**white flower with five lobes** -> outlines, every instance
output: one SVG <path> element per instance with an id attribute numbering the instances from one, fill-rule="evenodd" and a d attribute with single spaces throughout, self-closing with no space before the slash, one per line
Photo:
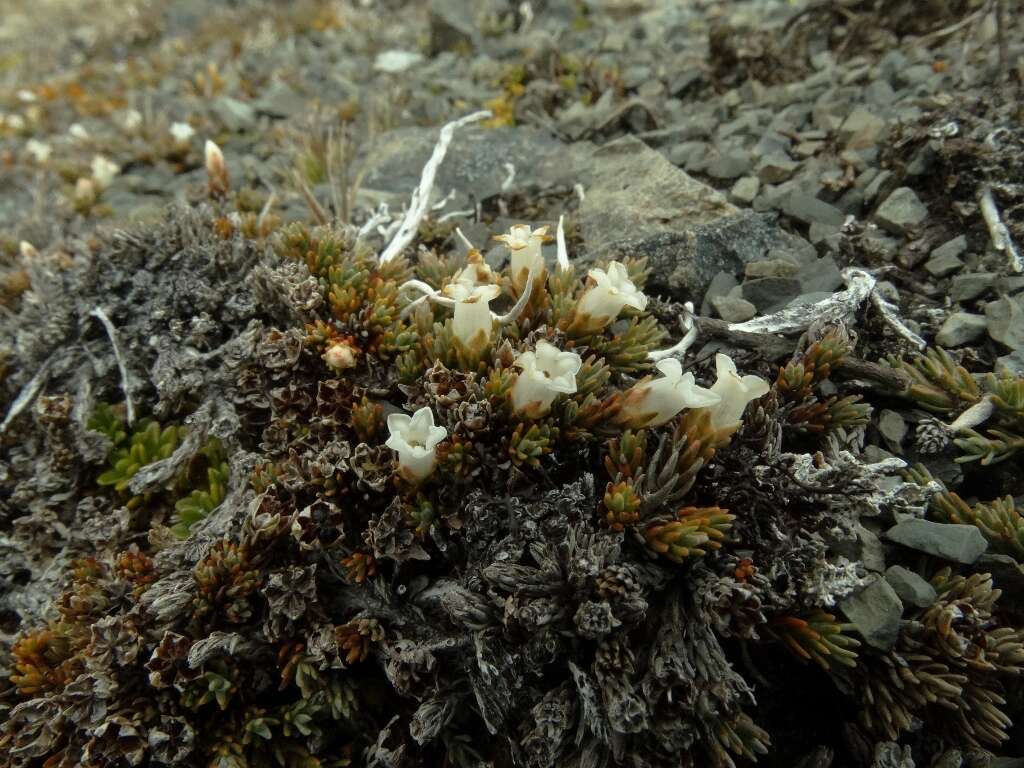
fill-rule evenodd
<path id="1" fill-rule="evenodd" d="M 521 369 L 511 389 L 511 398 L 514 409 L 531 417 L 538 417 L 546 414 L 555 398 L 560 394 L 570 394 L 577 391 L 576 376 L 582 365 L 582 358 L 576 353 L 562 351 L 545 340 L 539 340 L 534 350 L 521 353 L 513 363 Z"/>
<path id="2" fill-rule="evenodd" d="M 662 375 L 658 378 L 642 381 L 635 385 L 626 393 L 619 420 L 626 423 L 634 423 L 638 426 L 656 426 L 668 422 L 684 409 L 716 406 L 720 401 L 720 395 L 710 390 L 698 386 L 692 373 L 683 373 L 680 361 L 674 358 L 667 358 L 656 363 L 656 367 Z"/>
<path id="3" fill-rule="evenodd" d="M 422 407 L 411 416 L 404 414 L 390 414 L 386 420 L 390 436 L 384 444 L 397 452 L 400 471 L 408 479 L 415 482 L 421 481 L 431 474 L 437 463 L 436 449 L 438 444 L 446 438 L 447 432 L 445 428 L 434 424 L 434 416 L 429 407 Z"/>
<path id="4" fill-rule="evenodd" d="M 740 376 L 732 359 L 725 354 L 720 353 L 716 354 L 716 366 L 717 380 L 710 390 L 720 398 L 718 403 L 710 408 L 712 424 L 716 429 L 731 426 L 739 422 L 748 403 L 763 396 L 769 391 L 770 387 L 767 381 L 755 375 Z"/>
<path id="5" fill-rule="evenodd" d="M 642 311 L 646 308 L 648 299 L 644 293 L 638 289 L 630 279 L 626 265 L 613 260 L 608 266 L 607 270 L 596 268 L 587 272 L 590 283 L 580 300 L 576 310 L 579 314 L 589 316 L 595 324 L 602 327 L 615 320 L 626 306 Z"/>
<path id="6" fill-rule="evenodd" d="M 509 233 L 493 238 L 504 243 L 511 250 L 511 262 L 510 271 L 513 285 L 520 291 L 524 288 L 529 272 L 533 269 L 536 275 L 540 275 L 544 266 L 542 251 L 542 245 L 547 239 L 548 226 L 544 226 L 532 231 L 529 225 L 520 224 L 511 226 Z"/>
<path id="7" fill-rule="evenodd" d="M 455 302 L 454 309 L 453 330 L 456 337 L 468 350 L 482 350 L 489 342 L 493 332 L 493 317 L 488 303 L 498 297 L 501 289 L 491 281 L 493 274 L 478 252 L 469 253 L 469 264 L 455 275 L 454 280 L 442 289 L 442 294 Z"/>

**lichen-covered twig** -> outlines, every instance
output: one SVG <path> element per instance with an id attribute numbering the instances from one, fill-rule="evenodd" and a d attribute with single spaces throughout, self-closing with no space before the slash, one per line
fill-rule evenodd
<path id="1" fill-rule="evenodd" d="M 471 114 L 446 124 L 441 129 L 439 139 L 430 158 L 424 167 L 419 186 L 412 194 L 409 207 L 395 235 L 379 257 L 380 264 L 385 264 L 396 257 L 412 242 L 429 205 L 429 198 L 439 166 L 445 157 L 456 129 L 468 124 L 489 118 L 493 115 L 488 109 Z"/>
<path id="2" fill-rule="evenodd" d="M 6 416 L 0 426 L 0 433 L 3 433 L 15 418 L 30 405 L 43 386 L 47 378 L 52 358 L 47 359 L 32 378 L 22 389 L 11 405 Z"/>

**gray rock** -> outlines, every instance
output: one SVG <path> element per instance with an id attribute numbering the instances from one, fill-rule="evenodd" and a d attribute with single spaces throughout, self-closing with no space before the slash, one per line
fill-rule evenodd
<path id="1" fill-rule="evenodd" d="M 788 215 L 806 224 L 818 223 L 837 227 L 842 225 L 845 218 L 843 213 L 837 208 L 802 190 L 794 190 L 782 203 L 782 209 Z"/>
<path id="2" fill-rule="evenodd" d="M 955 562 L 966 564 L 973 563 L 987 549 L 987 543 L 979 530 L 971 525 L 941 523 L 920 519 L 910 519 L 899 523 L 887 531 L 885 535 L 888 539 L 904 546 Z"/>
<path id="3" fill-rule="evenodd" d="M 935 248 L 931 253 L 931 257 L 961 257 L 967 250 L 967 243 L 965 235 L 960 235 Z"/>
<path id="4" fill-rule="evenodd" d="M 928 214 L 927 208 L 922 204 L 914 191 L 908 187 L 900 187 L 893 191 L 875 212 L 874 219 L 880 226 L 895 234 L 909 234 L 924 221 Z"/>
<path id="5" fill-rule="evenodd" d="M 735 208 L 721 193 L 687 175 L 635 138 L 627 137 L 602 146 L 586 158 L 575 179 L 583 184 L 587 194 L 580 206 L 579 217 L 589 259 L 614 259 L 629 254 L 648 257 L 651 274 L 649 282 L 653 287 L 689 296 L 702 296 L 713 276 L 722 271 L 740 272 L 747 262 L 763 257 L 772 243 L 773 229 L 764 217 Z M 508 160 L 492 150 L 496 162 Z"/>
<path id="6" fill-rule="evenodd" d="M 884 578 L 876 578 L 871 584 L 841 602 L 839 607 L 864 638 L 868 645 L 883 651 L 891 649 L 897 640 L 903 608 L 899 597 L 891 585 Z"/>
<path id="7" fill-rule="evenodd" d="M 950 298 L 956 302 L 962 302 L 969 301 L 978 297 L 992 288 L 998 276 L 993 273 L 977 272 L 970 273 L 953 276 L 950 288 Z"/>
<path id="8" fill-rule="evenodd" d="M 907 431 L 906 423 L 902 416 L 898 413 L 889 409 L 885 409 L 880 412 L 878 425 L 879 431 L 888 442 L 897 449 L 902 443 Z"/>
<path id="9" fill-rule="evenodd" d="M 979 315 L 962 312 L 954 312 L 946 320 L 936 335 L 936 342 L 944 347 L 957 347 L 975 341 L 983 336 L 987 327 L 986 317 Z"/>
<path id="10" fill-rule="evenodd" d="M 832 292 L 843 284 L 843 280 L 837 264 L 831 256 L 824 256 L 802 269 L 797 276 L 801 283 L 802 291 L 806 293 Z"/>
<path id="11" fill-rule="evenodd" d="M 735 276 L 730 272 L 721 271 L 714 276 L 705 291 L 702 303 L 701 312 L 702 316 L 709 316 L 712 308 L 711 302 L 716 298 L 729 295 L 739 284 Z"/>
<path id="12" fill-rule="evenodd" d="M 481 35 L 475 24 L 477 14 L 487 11 L 481 6 L 489 6 L 493 3 L 482 3 L 477 0 L 430 0 L 428 14 L 430 38 L 430 52 L 432 56 L 447 51 L 472 50 L 480 43 Z"/>
<path id="13" fill-rule="evenodd" d="M 799 163 L 781 155 L 771 155 L 762 159 L 757 168 L 757 174 L 760 181 L 770 184 L 777 184 L 790 179 L 799 167 Z"/>
<path id="14" fill-rule="evenodd" d="M 707 168 L 707 174 L 713 178 L 725 180 L 737 178 L 749 172 L 754 162 L 749 151 L 737 148 L 724 151 L 716 158 L 712 159 Z"/>
<path id="15" fill-rule="evenodd" d="M 926 608 L 932 605 L 938 596 L 935 588 L 918 574 L 901 566 L 895 565 L 888 568 L 885 573 L 885 578 L 905 605 L 910 605 L 920 608 Z"/>
<path id="16" fill-rule="evenodd" d="M 878 142 L 886 127 L 886 121 L 864 108 L 857 108 L 844 120 L 839 129 L 838 135 L 840 142 L 849 147 L 856 148 L 869 146 Z"/>
<path id="17" fill-rule="evenodd" d="M 864 92 L 865 97 L 868 102 L 878 106 L 888 106 L 894 103 L 897 98 L 896 92 L 888 82 L 884 80 L 875 80 L 867 86 Z"/>
<path id="18" fill-rule="evenodd" d="M 758 178 L 753 176 L 746 176 L 737 180 L 730 191 L 729 196 L 730 200 L 735 203 L 745 205 L 750 205 L 759 192 L 760 186 L 760 182 Z"/>
<path id="19" fill-rule="evenodd" d="M 868 202 L 873 201 L 893 176 L 893 172 L 886 170 L 879 170 L 872 178 L 863 190 L 864 200 Z"/>
<path id="20" fill-rule="evenodd" d="M 215 117 L 229 132 L 240 132 L 250 130 L 255 127 L 257 117 L 256 112 L 252 105 L 227 96 L 216 99 L 213 103 L 211 109 Z"/>
<path id="21" fill-rule="evenodd" d="M 1005 367 L 1012 373 L 1019 375 L 1024 375 L 1024 350 L 1017 350 L 1007 355 L 1002 356 L 997 359 L 999 365 Z"/>
<path id="22" fill-rule="evenodd" d="M 948 252 L 941 254 L 934 252 L 932 256 L 924 265 L 925 270 L 934 277 L 940 278 L 961 270 L 964 266 L 962 261 L 959 257 Z"/>
<path id="23" fill-rule="evenodd" d="M 261 95 L 253 105 L 258 113 L 279 119 L 303 114 L 309 100 L 287 83 L 276 79 Z"/>
<path id="24" fill-rule="evenodd" d="M 710 144 L 705 141 L 684 141 L 672 147 L 669 151 L 669 159 L 675 165 L 692 170 L 699 164 L 707 162 L 710 155 Z"/>
<path id="25" fill-rule="evenodd" d="M 757 311 L 754 304 L 740 297 L 732 296 L 719 296 L 710 301 L 719 317 L 723 320 L 732 323 L 744 322 L 754 317 Z"/>
<path id="26" fill-rule="evenodd" d="M 745 272 L 745 278 L 780 277 L 795 277 L 801 270 L 800 265 L 793 260 L 786 258 L 768 258 L 768 259 L 753 261 L 746 265 Z"/>
<path id="27" fill-rule="evenodd" d="M 787 304 L 802 293 L 801 282 L 795 278 L 773 277 L 764 277 L 745 281 L 742 285 L 743 298 L 752 303 L 762 313 L 776 309 Z"/>
<path id="28" fill-rule="evenodd" d="M 995 340 L 1014 350 L 1024 349 L 1024 297 L 1004 297 L 985 305 L 985 312 L 989 335 Z"/>

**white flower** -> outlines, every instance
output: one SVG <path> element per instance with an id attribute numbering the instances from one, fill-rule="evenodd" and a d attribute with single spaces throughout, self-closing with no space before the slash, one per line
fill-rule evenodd
<path id="1" fill-rule="evenodd" d="M 767 393 L 770 387 L 767 381 L 755 375 L 739 376 L 735 364 L 729 356 L 718 352 L 716 356 L 717 380 L 710 390 L 721 398 L 710 410 L 713 426 L 717 429 L 733 425 L 740 421 L 747 404 Z"/>
<path id="2" fill-rule="evenodd" d="M 577 391 L 576 376 L 582 365 L 582 358 L 577 353 L 560 351 L 557 347 L 544 340 L 539 340 L 534 350 L 521 353 L 514 362 L 521 370 L 511 390 L 512 403 L 516 411 L 523 412 L 532 417 L 538 417 L 548 412 L 551 404 L 559 393 L 571 394 Z"/>
<path id="3" fill-rule="evenodd" d="M 52 152 L 50 145 L 33 138 L 28 141 L 25 146 L 26 150 L 36 162 L 41 164 L 46 162 L 49 158 Z"/>
<path id="4" fill-rule="evenodd" d="M 510 269 L 513 285 L 520 290 L 524 287 L 530 270 L 534 268 L 535 274 L 539 274 L 544 266 L 541 246 L 547 238 L 548 225 L 531 231 L 530 225 L 520 224 L 511 226 L 508 234 L 496 236 L 495 239 L 504 243 L 511 250 L 511 265 Z"/>
<path id="5" fill-rule="evenodd" d="M 717 393 L 698 386 L 692 373 L 683 373 L 680 361 L 674 358 L 667 358 L 655 364 L 662 377 L 638 383 L 627 392 L 619 421 L 635 422 L 640 426 L 656 426 L 667 422 L 686 408 L 699 408 L 717 405 L 721 399 Z"/>
<path id="6" fill-rule="evenodd" d="M 432 472 L 436 464 L 436 447 L 448 434 L 444 427 L 434 425 L 434 416 L 429 407 L 422 407 L 411 416 L 404 414 L 392 414 L 387 417 L 387 424 L 390 435 L 385 445 L 397 452 L 400 470 L 409 480 L 418 481 L 424 479 Z"/>
<path id="7" fill-rule="evenodd" d="M 216 198 L 225 196 L 228 192 L 230 187 L 228 171 L 222 151 L 216 143 L 208 139 L 205 144 L 204 151 L 205 168 L 208 176 L 208 184 L 210 195 Z"/>
<path id="8" fill-rule="evenodd" d="M 608 266 L 607 271 L 596 268 L 589 271 L 588 276 L 592 282 L 580 300 L 577 310 L 581 315 L 589 316 L 601 327 L 615 320 L 624 307 L 628 306 L 641 311 L 647 307 L 647 296 L 636 287 L 629 277 L 627 268 L 621 262 L 613 261 Z"/>
<path id="9" fill-rule="evenodd" d="M 482 350 L 490 340 L 493 330 L 493 319 L 489 303 L 500 295 L 500 288 L 491 282 L 492 273 L 478 252 L 470 252 L 468 265 L 456 274 L 454 280 L 441 290 L 444 295 L 455 301 L 453 324 L 453 330 L 455 335 L 468 350 Z"/>
<path id="10" fill-rule="evenodd" d="M 77 140 L 84 141 L 89 138 L 89 134 L 86 128 L 79 123 L 73 123 L 68 129 L 68 134 Z"/>
<path id="11" fill-rule="evenodd" d="M 92 178 L 98 190 L 102 190 L 108 187 L 120 171 L 120 166 L 102 155 L 95 155 L 91 163 L 91 168 Z"/>
<path id="12" fill-rule="evenodd" d="M 182 145 L 187 144 L 194 135 L 195 131 L 190 124 L 183 122 L 175 122 L 169 127 L 169 132 L 175 144 Z"/>

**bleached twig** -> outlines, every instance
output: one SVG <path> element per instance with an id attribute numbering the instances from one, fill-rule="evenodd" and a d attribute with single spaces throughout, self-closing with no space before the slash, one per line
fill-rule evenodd
<path id="1" fill-rule="evenodd" d="M 1024 272 L 1024 261 L 1019 251 L 1014 243 L 1008 230 L 1001 218 L 993 196 L 991 186 L 985 185 L 979 197 L 979 204 L 981 212 L 989 231 L 993 246 L 997 251 L 1006 251 L 1009 257 L 1010 269 L 1015 272 Z"/>
<path id="2" fill-rule="evenodd" d="M 507 192 L 511 187 L 514 181 L 516 174 L 516 169 L 514 164 L 508 162 L 503 165 L 507 172 L 507 176 L 502 183 L 501 188 L 501 192 Z"/>
<path id="3" fill-rule="evenodd" d="M 472 244 L 464 234 L 458 226 L 455 230 L 456 236 L 467 250 L 467 251 L 471 251 L 476 250 Z"/>
<path id="4" fill-rule="evenodd" d="M 503 315 L 498 315 L 492 312 L 492 316 L 503 326 L 517 319 L 527 304 L 532 294 L 534 282 L 540 266 L 543 262 L 539 260 L 535 260 L 529 270 L 525 289 L 511 309 Z"/>
<path id="5" fill-rule="evenodd" d="M 442 223 L 451 219 L 461 216 L 472 217 L 475 213 L 475 209 L 467 209 L 465 210 L 459 210 L 448 212 L 437 219 L 438 223 Z"/>
<path id="6" fill-rule="evenodd" d="M 3 421 L 0 425 L 0 433 L 3 433 L 16 417 L 28 407 L 42 388 L 48 375 L 52 357 L 47 359 L 33 377 L 22 389 L 11 405 Z"/>
<path id="7" fill-rule="evenodd" d="M 368 220 L 362 225 L 357 234 L 357 242 L 361 241 L 365 238 L 379 226 L 385 222 L 390 220 L 390 215 L 387 203 L 382 202 L 377 209 L 373 212 Z"/>
<path id="8" fill-rule="evenodd" d="M 560 215 L 556 231 L 556 257 L 558 267 L 563 270 L 568 270 L 570 266 L 567 250 L 564 229 L 564 215 Z"/>
<path id="9" fill-rule="evenodd" d="M 577 196 L 581 204 L 585 199 L 585 191 L 581 183 L 576 183 L 573 188 L 574 192 Z"/>
<path id="10" fill-rule="evenodd" d="M 991 395 L 985 397 L 967 409 L 953 422 L 947 428 L 952 432 L 957 432 L 962 430 L 973 429 L 985 422 L 993 414 L 995 407 Z"/>
<path id="11" fill-rule="evenodd" d="M 379 263 L 385 264 L 399 255 L 403 249 L 411 243 L 429 206 L 429 199 L 438 169 L 446 155 L 456 129 L 465 125 L 491 117 L 492 113 L 486 109 L 471 114 L 446 124 L 441 129 L 438 141 L 430 158 L 423 169 L 419 186 L 412 194 L 407 212 L 393 239 L 379 256 Z"/>
<path id="12" fill-rule="evenodd" d="M 872 302 L 879 311 L 886 323 L 900 336 L 912 344 L 919 350 L 923 350 L 927 345 L 926 341 L 904 324 L 895 305 L 887 300 L 878 290 L 873 290 L 870 296 Z"/>
<path id="13" fill-rule="evenodd" d="M 103 326 L 111 343 L 121 379 L 121 385 L 125 396 L 127 421 L 129 426 L 134 424 L 135 416 L 133 401 L 131 395 L 131 381 L 129 372 L 119 344 L 116 328 L 102 307 L 98 306 L 89 311 L 89 315 L 98 319 Z"/>
<path id="14" fill-rule="evenodd" d="M 681 340 L 671 347 L 663 350 L 655 350 L 648 353 L 648 359 L 654 362 L 671 357 L 682 357 L 697 339 L 699 330 L 694 320 L 694 307 L 692 302 L 685 302 L 681 323 L 686 332 Z"/>
<path id="15" fill-rule="evenodd" d="M 849 268 L 843 271 L 843 277 L 847 284 L 847 289 L 813 304 L 785 308 L 773 314 L 753 319 L 742 323 L 730 324 L 728 330 L 755 333 L 792 333 L 803 330 L 817 322 L 833 323 L 846 319 L 858 310 L 874 289 L 877 282 L 876 278 L 867 271 L 856 268 Z"/>

